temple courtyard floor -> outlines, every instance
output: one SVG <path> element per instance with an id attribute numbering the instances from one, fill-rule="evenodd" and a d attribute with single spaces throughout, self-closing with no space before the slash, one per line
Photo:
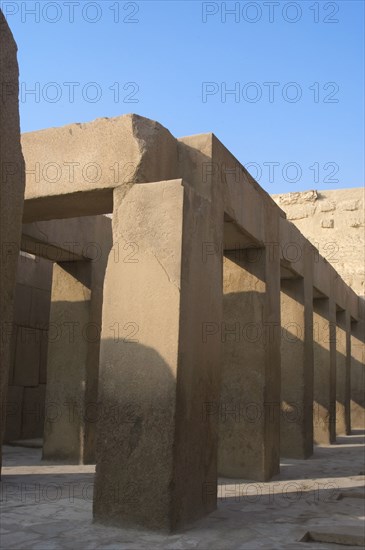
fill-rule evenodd
<path id="1" fill-rule="evenodd" d="M 175 550 L 196 549 L 222 550 L 249 549 L 296 549 L 317 550 L 364 547 L 364 530 L 365 502 L 364 481 L 365 439 L 363 431 L 355 430 L 352 435 L 338 438 L 337 445 L 316 447 L 313 457 L 308 460 L 283 459 L 280 474 L 268 483 L 248 482 L 243 480 L 219 479 L 218 508 L 214 513 L 181 532 L 170 535 L 141 530 L 118 529 L 92 523 L 92 491 L 95 466 L 66 465 L 41 461 L 41 449 L 16 446 L 5 446 L 3 474 L 1 486 L 1 514 L 0 547 L 4 549 L 50 550 L 57 549 L 113 550 L 158 548 Z"/>

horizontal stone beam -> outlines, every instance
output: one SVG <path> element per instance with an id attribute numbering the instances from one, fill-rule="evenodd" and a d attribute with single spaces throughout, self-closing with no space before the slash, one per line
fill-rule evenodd
<path id="1" fill-rule="evenodd" d="M 96 188 L 85 192 L 80 191 L 75 193 L 67 193 L 59 195 L 51 195 L 38 198 L 25 200 L 23 214 L 23 223 L 27 224 L 33 222 L 54 220 L 59 219 L 74 218 L 84 216 L 91 216 L 111 213 L 113 208 L 113 189 L 102 189 Z"/>
<path id="2" fill-rule="evenodd" d="M 209 200 L 224 203 L 224 236 L 219 251 L 257 247 L 279 247 L 281 256 L 281 279 L 289 279 L 303 276 L 303 253 L 298 256 L 294 254 L 312 246 L 314 260 L 313 275 L 314 296 L 330 296 L 330 279 L 334 277 L 335 301 L 341 309 L 346 303 L 354 320 L 358 320 L 358 298 L 329 264 L 314 248 L 295 226 L 286 220 L 286 216 L 269 194 L 265 192 L 244 167 L 212 133 L 184 137 L 176 140 L 167 129 L 156 122 L 132 114 L 114 118 L 106 118 L 83 124 L 76 124 L 29 133 L 22 136 L 22 144 L 26 165 L 26 181 L 25 202 L 23 222 L 46 220 L 105 214 L 113 211 L 113 188 L 126 186 L 126 192 L 131 184 L 185 178 L 200 195 Z M 265 231 L 268 218 L 280 218 L 280 235 L 279 242 L 268 243 Z"/>
<path id="3" fill-rule="evenodd" d="M 108 205 L 108 212 L 112 211 L 111 193 L 100 194 L 99 198 L 103 203 L 102 207 L 95 199 L 94 193 L 99 190 L 110 190 L 125 184 L 158 181 L 165 178 L 172 179 L 178 176 L 177 141 L 166 128 L 156 122 L 134 114 L 130 114 L 115 118 L 103 118 L 84 124 L 80 123 L 28 133 L 22 134 L 22 147 L 26 165 L 26 185 L 25 198 L 27 202 L 54 197 L 66 197 L 64 203 L 57 203 L 62 212 L 57 212 L 56 204 L 50 201 L 27 204 L 25 221 L 31 221 L 31 215 L 36 219 L 67 217 L 68 195 L 91 192 L 90 197 L 79 195 L 79 212 L 72 211 L 71 217 L 84 214 L 96 214 L 105 212 L 105 205 Z M 47 213 L 48 204 L 52 206 Z M 91 213 L 90 205 L 94 207 Z"/>
<path id="4" fill-rule="evenodd" d="M 28 224 L 23 224 L 22 229 L 21 249 L 26 252 L 57 262 L 90 260 L 94 261 L 99 260 L 102 254 L 107 254 L 109 250 L 108 244 L 111 240 L 111 219 L 106 216 L 83 216 L 85 217 L 72 218 L 65 220 L 40 221 Z"/>

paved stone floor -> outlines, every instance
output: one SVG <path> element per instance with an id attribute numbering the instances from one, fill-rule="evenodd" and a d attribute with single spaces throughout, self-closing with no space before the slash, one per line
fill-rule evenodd
<path id="1" fill-rule="evenodd" d="M 236 480 L 221 479 L 219 486 L 219 505 L 217 511 L 183 532 L 172 535 L 158 534 L 149 531 L 108 528 L 92 523 L 92 490 L 94 466 L 75 466 L 41 462 L 41 449 L 4 446 L 4 464 L 1 494 L 1 518 L 0 545 L 2 549 L 52 550 L 57 549 L 113 550 L 158 548 L 175 550 L 196 549 L 222 550 L 249 549 L 297 549 L 318 550 L 348 548 L 359 548 L 364 530 L 364 463 L 365 441 L 363 432 L 355 431 L 353 435 L 339 438 L 337 445 L 317 447 L 311 460 L 282 460 L 281 474 L 269 483 L 253 483 Z M 329 542 L 299 542 L 307 532 L 315 533 Z M 332 542 L 332 538 L 347 545 L 341 546 Z"/>

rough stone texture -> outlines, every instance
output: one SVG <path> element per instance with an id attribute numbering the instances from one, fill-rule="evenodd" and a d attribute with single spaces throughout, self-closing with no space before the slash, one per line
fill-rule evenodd
<path id="1" fill-rule="evenodd" d="M 111 252 L 105 278 L 100 362 L 101 374 L 99 398 L 104 408 L 98 426 L 96 484 L 94 503 L 94 520 L 120 525 L 139 524 L 160 529 L 175 529 L 212 511 L 216 505 L 216 461 L 217 439 L 216 418 L 209 415 L 209 405 L 219 401 L 220 337 L 210 338 L 208 344 L 202 337 L 202 326 L 208 322 L 220 327 L 222 311 L 222 282 L 221 257 L 216 255 L 204 264 L 201 254 L 203 242 L 220 243 L 222 235 L 210 202 L 180 180 L 133 186 L 126 196 L 123 188 L 114 190 L 113 244 L 121 249 L 129 242 L 138 243 L 138 251 L 132 263 L 114 262 Z"/>
<path id="2" fill-rule="evenodd" d="M 323 444 L 334 443 L 336 440 L 336 306 L 332 298 L 320 298 L 314 300 L 313 309 L 313 334 L 314 356 L 314 401 L 313 420 L 314 442 L 318 444 Z"/>
<path id="3" fill-rule="evenodd" d="M 281 401 L 280 441 L 281 455 L 286 457 L 301 458 L 307 458 L 313 454 L 313 371 L 314 366 L 313 341 L 313 290 L 310 264 L 305 278 L 285 279 L 281 281 L 281 325 L 282 329 L 281 352 Z M 310 255 L 307 262 L 310 263 Z"/>
<path id="4" fill-rule="evenodd" d="M 308 239 L 315 245 L 321 255 L 327 259 L 350 287 L 359 295 L 364 296 L 365 290 L 364 286 L 365 276 L 365 230 L 364 189 L 360 188 L 301 192 L 278 195 L 273 195 L 273 198 L 282 209 L 286 212 L 288 220 L 292 220 L 304 235 Z M 299 216 L 299 210 L 303 213 Z"/>
<path id="5" fill-rule="evenodd" d="M 84 124 L 80 123 L 28 133 L 22 135 L 22 146 L 27 168 L 24 217 L 24 222 L 107 213 L 112 212 L 112 188 L 124 185 L 128 187 L 130 183 L 150 182 L 179 177 L 177 159 L 177 142 L 167 129 L 156 122 L 133 114 L 129 114 L 115 118 L 103 118 Z"/>
<path id="6" fill-rule="evenodd" d="M 13 321 L 14 296 L 17 264 L 19 251 L 24 190 L 24 162 L 20 145 L 20 134 L 18 100 L 18 78 L 17 47 L 7 23 L 2 12 L 0 10 L 0 86 L 1 90 L 0 123 L 0 221 L 1 247 L 0 291 L 1 327 L 2 332 L 0 362 L 1 367 L 0 398 L 1 406 L 5 407 L 10 357 L 11 339 L 7 337 Z M 1 413 L 0 436 L 2 441 L 5 427 L 4 422 L 5 415 Z"/>

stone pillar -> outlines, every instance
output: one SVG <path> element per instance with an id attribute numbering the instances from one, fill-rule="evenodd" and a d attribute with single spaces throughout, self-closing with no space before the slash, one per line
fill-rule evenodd
<path id="1" fill-rule="evenodd" d="M 1 444 L 4 434 L 6 413 L 5 413 L 10 357 L 11 337 L 13 318 L 14 298 L 17 264 L 20 244 L 24 191 L 24 163 L 20 143 L 20 130 L 18 100 L 18 79 L 19 75 L 17 59 L 17 46 L 2 12 L 0 10 L 0 87 L 1 91 L 0 106 L 0 227 L 1 243 L 0 296 L 1 322 L 0 367 L 0 416 L 1 420 L 0 429 Z M 0 469 L 1 467 L 1 447 L 0 449 Z"/>
<path id="2" fill-rule="evenodd" d="M 351 320 L 349 312 L 345 310 L 343 311 L 338 311 L 336 315 L 337 328 L 336 333 L 336 434 L 345 434 L 349 435 L 351 433 L 350 410 L 351 378 Z"/>
<path id="3" fill-rule="evenodd" d="M 88 400 L 86 393 L 87 377 L 87 365 L 90 313 L 90 273 L 91 269 L 90 262 L 63 262 L 59 264 L 54 264 L 52 286 L 48 349 L 47 364 L 47 377 L 43 455 L 44 459 L 62 460 L 73 463 L 83 463 L 85 450 L 85 405 Z"/>
<path id="4" fill-rule="evenodd" d="M 299 279 L 287 279 L 281 281 L 281 322 L 282 330 L 281 353 L 281 386 L 282 390 L 280 447 L 282 456 L 294 458 L 307 458 L 313 454 L 313 285 L 311 276 Z"/>
<path id="5" fill-rule="evenodd" d="M 336 305 L 332 298 L 315 298 L 313 304 L 313 329 L 314 351 L 314 408 L 313 412 L 314 436 L 314 442 L 318 444 L 327 444 L 336 442 Z"/>
<path id="6" fill-rule="evenodd" d="M 222 326 L 222 338 L 224 350 L 221 397 L 219 413 L 219 439 L 218 470 L 220 475 L 266 481 L 279 471 L 280 449 L 279 439 L 280 431 L 280 261 L 274 246 L 265 248 L 240 250 L 232 253 L 226 252 L 224 267 L 224 322 Z"/>
<path id="7" fill-rule="evenodd" d="M 207 341 L 207 336 L 220 326 L 222 311 L 222 255 L 212 255 L 207 262 L 202 261 L 203 244 L 209 242 L 217 251 L 222 241 L 223 212 L 213 215 L 211 202 L 201 197 L 187 184 L 179 179 L 149 184 L 136 184 L 128 190 L 118 188 L 114 190 L 113 248 L 110 254 L 105 278 L 100 363 L 99 399 L 102 412 L 97 429 L 97 461 L 94 498 L 94 520 L 121 526 L 135 525 L 168 530 L 179 528 L 215 509 L 217 489 L 216 455 L 217 451 L 217 417 L 207 413 L 218 403 L 221 344 L 218 334 Z M 132 246 L 133 253 L 128 262 L 115 260 L 115 254 Z"/>
<path id="8" fill-rule="evenodd" d="M 365 342 L 365 322 L 362 320 L 352 323 L 351 346 L 351 429 L 364 429 L 365 425 Z"/>

